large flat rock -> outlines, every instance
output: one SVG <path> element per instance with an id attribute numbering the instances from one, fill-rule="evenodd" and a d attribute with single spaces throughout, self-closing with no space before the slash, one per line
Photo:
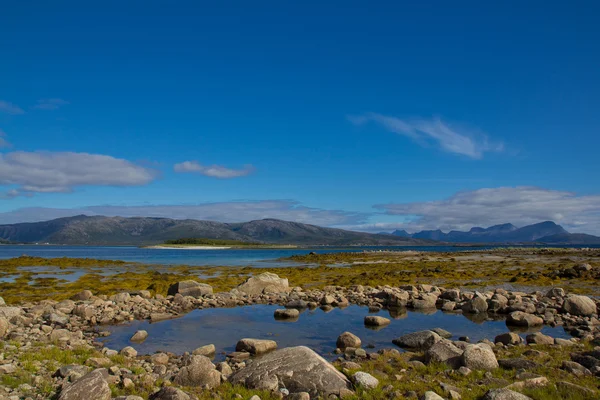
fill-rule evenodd
<path id="1" fill-rule="evenodd" d="M 245 282 L 238 286 L 237 290 L 249 295 L 255 295 L 271 293 L 284 293 L 289 292 L 290 288 L 289 287 L 288 279 L 282 278 L 275 274 L 266 272 L 250 278 Z"/>
<path id="2" fill-rule="evenodd" d="M 230 383 L 243 385 L 249 388 L 268 390 L 276 390 L 280 388 L 287 388 L 291 393 L 300 392 L 308 392 L 311 397 L 326 396 L 330 394 L 337 394 L 351 388 L 351 384 L 348 379 L 328 362 L 309 348 L 302 346 L 297 346 L 278 350 L 258 358 L 248 366 L 240 370 L 230 377 Z"/>

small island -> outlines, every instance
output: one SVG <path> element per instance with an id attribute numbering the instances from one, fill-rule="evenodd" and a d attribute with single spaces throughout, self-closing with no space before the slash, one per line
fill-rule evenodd
<path id="1" fill-rule="evenodd" d="M 145 246 L 145 248 L 160 249 L 182 249 L 203 250 L 226 249 L 242 248 L 247 249 L 263 249 L 286 248 L 296 248 L 299 246 L 293 245 L 267 244 L 258 242 L 248 242 L 236 240 L 222 239 L 196 238 L 178 238 L 180 239 L 167 240 L 162 244 L 159 245 Z"/>

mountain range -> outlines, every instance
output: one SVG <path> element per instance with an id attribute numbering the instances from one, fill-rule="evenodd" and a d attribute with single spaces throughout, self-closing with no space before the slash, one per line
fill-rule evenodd
<path id="1" fill-rule="evenodd" d="M 162 243 L 166 240 L 184 238 L 197 238 L 224 239 L 274 244 L 325 245 L 341 246 L 346 245 L 421 245 L 434 244 L 430 240 L 350 231 L 274 219 L 266 219 L 240 223 L 224 223 L 211 221 L 189 220 L 179 220 L 164 218 L 130 217 L 130 218 L 80 215 L 41 222 L 0 225 L 0 240 L 22 243 L 43 243 L 80 245 L 84 244 L 105 245 L 141 245 Z"/>
<path id="2" fill-rule="evenodd" d="M 510 223 L 497 225 L 492 226 L 488 228 L 474 227 L 467 231 L 452 231 L 445 233 L 440 230 L 425 230 L 412 234 L 410 234 L 404 230 L 395 230 L 392 235 L 406 238 L 421 239 L 453 243 L 530 243 L 583 245 L 588 244 L 600 244 L 600 237 L 578 233 L 570 233 L 561 226 L 551 221 L 546 221 L 540 223 L 529 225 L 519 228 Z"/>

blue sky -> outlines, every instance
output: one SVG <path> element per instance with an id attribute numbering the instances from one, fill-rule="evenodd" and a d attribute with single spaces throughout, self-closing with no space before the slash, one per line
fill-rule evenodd
<path id="1" fill-rule="evenodd" d="M 441 228 L 446 230 L 508 222 L 518 225 L 552 219 L 573 231 L 600 233 L 599 147 L 600 107 L 600 35 L 598 2 L 378 2 L 248 2 L 244 1 L 206 2 L 107 1 L 97 6 L 86 1 L 8 3 L 0 16 L 0 130 L 0 222 L 34 221 L 76 213 L 204 218 L 228 221 L 272 217 L 365 230 Z"/>

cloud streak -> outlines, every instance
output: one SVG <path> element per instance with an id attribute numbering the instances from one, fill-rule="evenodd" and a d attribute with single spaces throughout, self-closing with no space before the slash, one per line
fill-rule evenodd
<path id="1" fill-rule="evenodd" d="M 368 217 L 366 213 L 332 210 L 308 207 L 292 200 L 261 200 L 259 201 L 236 201 L 183 205 L 144 205 L 130 206 L 102 205 L 73 209 L 45 208 L 23 208 L 8 212 L 0 213 L 0 223 L 5 224 L 24 222 L 35 222 L 82 214 L 129 217 L 159 217 L 177 219 L 188 219 L 207 220 L 232 223 L 269 218 L 273 218 L 320 225 L 325 226 L 334 226 L 346 224 L 360 224 L 365 222 Z"/>
<path id="2" fill-rule="evenodd" d="M 459 192 L 446 199 L 426 202 L 396 203 L 378 205 L 374 206 L 387 214 L 404 218 L 406 222 L 396 224 L 395 228 L 407 229 L 412 232 L 423 229 L 466 230 L 474 226 L 486 227 L 509 222 L 517 226 L 522 226 L 549 220 L 562 224 L 568 231 L 600 234 L 600 195 L 578 195 L 571 192 L 524 186 L 514 187 L 484 188 L 472 191 Z"/>
<path id="3" fill-rule="evenodd" d="M 453 127 L 443 122 L 439 118 L 427 119 L 417 119 L 407 120 L 375 113 L 368 113 L 363 115 L 349 117 L 349 120 L 356 125 L 363 125 L 370 122 L 373 122 L 391 132 L 408 137 L 420 145 L 425 147 L 434 144 L 440 147 L 443 151 L 468 157 L 474 159 L 479 159 L 483 158 L 484 154 L 490 152 L 503 152 L 504 146 L 501 142 L 493 143 L 488 140 L 487 136 L 481 133 Z"/>
<path id="4" fill-rule="evenodd" d="M 56 110 L 65 105 L 69 105 L 69 102 L 59 98 L 49 98 L 47 99 L 42 99 L 38 100 L 36 105 L 32 107 L 35 109 L 44 110 Z"/>
<path id="5" fill-rule="evenodd" d="M 18 115 L 26 113 L 23 109 L 18 106 L 7 101 L 1 100 L 0 101 L 0 112 L 3 112 L 12 115 Z"/>
<path id="6" fill-rule="evenodd" d="M 247 164 L 241 169 L 232 169 L 218 165 L 205 166 L 196 161 L 186 161 L 174 165 L 174 171 L 181 173 L 194 173 L 210 177 L 221 179 L 228 179 L 246 176 L 255 172 L 255 168 L 251 165 Z"/>
<path id="7" fill-rule="evenodd" d="M 156 175 L 155 171 L 135 164 L 129 161 L 105 155 L 68 152 L 28 152 L 18 151 L 0 155 L 0 185 L 12 185 L 17 187 L 11 189 L 5 194 L 5 198 L 36 193 L 59 193 L 70 192 L 76 187 L 89 185 L 112 186 L 135 186 L 148 184 L 155 179 Z"/>

